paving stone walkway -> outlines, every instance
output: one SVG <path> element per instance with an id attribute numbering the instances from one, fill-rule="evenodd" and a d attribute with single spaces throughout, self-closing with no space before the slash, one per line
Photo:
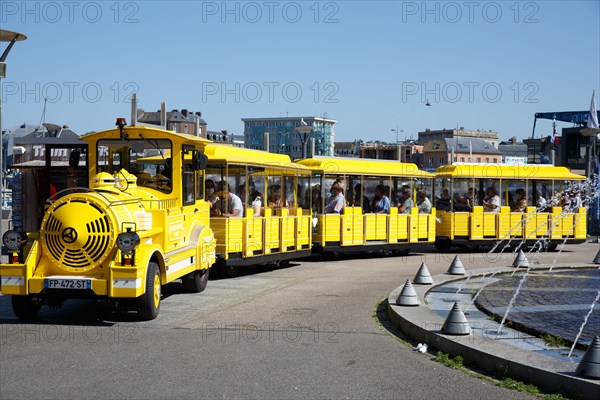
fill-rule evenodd
<path id="1" fill-rule="evenodd" d="M 525 279 L 510 311 L 507 320 L 523 326 L 532 331 L 551 334 L 562 338 L 570 342 L 574 341 L 581 326 L 600 290 L 600 268 L 564 271 L 542 272 L 530 273 Z M 476 303 L 479 308 L 502 317 L 522 278 L 524 273 L 507 276 L 497 282 L 487 285 L 478 297 Z M 600 304 L 596 303 L 594 309 L 590 315 L 578 341 L 579 344 L 589 345 L 595 336 L 600 335 Z"/>

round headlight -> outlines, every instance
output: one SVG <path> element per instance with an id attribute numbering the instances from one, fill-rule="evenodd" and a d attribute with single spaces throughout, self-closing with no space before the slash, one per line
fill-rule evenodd
<path id="1" fill-rule="evenodd" d="M 25 232 L 14 230 L 9 231 L 5 232 L 2 238 L 2 243 L 9 251 L 13 251 L 17 250 L 26 242 L 27 238 Z"/>
<path id="2" fill-rule="evenodd" d="M 125 232 L 120 234 L 119 234 L 116 240 L 117 247 L 124 253 L 130 253 L 138 246 L 140 242 L 140 238 L 138 234 L 134 232 Z"/>

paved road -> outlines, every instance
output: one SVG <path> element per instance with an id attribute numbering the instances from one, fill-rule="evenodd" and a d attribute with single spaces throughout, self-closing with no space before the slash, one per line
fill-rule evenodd
<path id="1" fill-rule="evenodd" d="M 112 321 L 97 321 L 97 312 L 89 302 L 72 302 L 57 310 L 43 309 L 39 320 L 21 323 L 14 318 L 7 297 L 0 296 L 0 398 L 140 398 L 385 398 L 432 399 L 529 398 L 525 394 L 503 389 L 437 363 L 403 345 L 377 325 L 373 317 L 377 303 L 408 278 L 412 279 L 421 261 L 426 261 L 432 274 L 446 272 L 453 255 L 427 254 L 404 257 L 304 261 L 283 269 L 258 269 L 235 279 L 211 280 L 206 291 L 198 295 L 183 294 L 178 283 L 171 284 L 157 320 L 140 323 L 130 316 L 114 316 Z M 499 264 L 511 264 L 513 256 L 474 254 L 461 257 L 467 269 L 489 266 L 492 258 Z M 589 262 L 599 246 L 586 244 L 563 253 L 558 260 Z M 555 255 L 540 255 L 542 262 L 551 262 Z"/>

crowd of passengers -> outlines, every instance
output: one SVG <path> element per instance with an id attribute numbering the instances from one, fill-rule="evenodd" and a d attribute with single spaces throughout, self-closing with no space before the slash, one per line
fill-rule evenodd
<path id="1" fill-rule="evenodd" d="M 469 187 L 466 194 L 454 194 L 454 211 L 472 212 L 475 205 L 483 206 L 484 212 L 497 213 L 500 211 L 501 203 L 501 199 L 494 187 L 488 187 L 485 191 L 485 196 L 479 198 L 477 188 Z M 552 207 L 561 207 L 566 211 L 576 210 L 582 206 L 582 202 L 580 192 L 575 188 L 558 193 L 555 193 L 549 201 L 536 192 L 536 209 L 540 212 L 550 212 Z M 526 212 L 528 205 L 526 197 L 526 191 L 522 188 L 517 188 L 514 195 L 509 191 L 507 194 L 508 202 L 511 212 Z M 435 199 L 436 208 L 440 210 L 451 211 L 451 201 L 448 189 L 443 188 L 440 197 Z"/>
<path id="2" fill-rule="evenodd" d="M 390 207 L 398 207 L 398 214 L 410 214 L 413 207 L 417 207 L 419 214 L 427 214 L 431 212 L 432 204 L 427 195 L 425 190 L 421 189 L 416 192 L 416 205 L 413 200 L 410 186 L 404 185 L 395 199 L 390 198 L 391 187 L 381 184 L 377 185 L 372 200 L 365 194 L 361 184 L 355 184 L 354 189 L 354 195 L 350 202 L 344 195 L 344 188 L 341 181 L 336 180 L 332 185 L 325 201 L 324 214 L 341 214 L 346 206 L 361 207 L 364 214 L 371 213 L 390 214 Z M 205 181 L 206 199 L 211 203 L 211 216 L 243 217 L 245 208 L 243 202 L 245 185 L 239 194 L 232 193 L 227 182 L 221 181 L 216 184 L 211 179 Z M 474 206 L 482 206 L 484 212 L 499 213 L 501 205 L 501 199 L 494 187 L 485 188 L 485 196 L 479 196 L 476 188 L 470 187 L 465 194 L 454 194 L 454 211 L 472 212 Z M 575 210 L 582 206 L 581 195 L 577 189 L 570 189 L 553 195 L 549 201 L 537 193 L 536 209 L 541 212 L 550 212 L 552 207 L 561 207 L 567 211 Z M 293 199 L 284 199 L 281 195 L 281 186 L 272 184 L 268 189 L 266 204 L 274 208 L 288 207 L 293 203 Z M 528 205 L 525 189 L 517 188 L 514 195 L 509 191 L 507 195 L 511 212 L 526 212 Z M 320 213 L 321 196 L 319 185 L 315 185 L 305 193 L 304 202 L 299 199 L 298 203 L 307 208 L 312 195 L 313 212 Z M 248 196 L 255 216 L 261 216 L 261 208 L 265 199 L 261 193 L 253 189 Z M 451 211 L 451 201 L 448 189 L 444 188 L 435 200 L 436 209 L 447 211 Z M 227 210 L 224 209 L 224 202 L 226 198 Z"/>
<path id="3" fill-rule="evenodd" d="M 416 207 L 421 214 L 430 214 L 432 205 L 426 194 L 425 190 L 418 190 L 416 204 L 414 203 L 410 186 L 406 185 L 402 186 L 399 196 L 395 199 L 390 199 L 391 187 L 381 184 L 376 186 L 373 198 L 369 199 L 366 195 L 361 184 L 354 185 L 354 194 L 351 204 L 353 207 L 361 207 L 364 214 L 371 213 L 389 214 L 391 207 L 398 207 L 398 214 L 410 214 L 412 208 Z M 325 214 L 341 214 L 346 206 L 351 203 L 345 197 L 343 193 L 344 189 L 341 181 L 336 181 L 331 186 L 330 193 L 326 201 Z"/>
<path id="4" fill-rule="evenodd" d="M 422 215 L 431 213 L 432 204 L 424 190 L 418 190 L 416 205 L 413 200 L 411 188 L 407 185 L 403 186 L 396 199 L 390 200 L 390 187 L 381 184 L 376 186 L 374 198 L 370 199 L 365 195 L 361 184 L 354 185 L 354 198 L 350 202 L 344 195 L 344 189 L 341 181 L 335 181 L 332 185 L 326 199 L 324 213 L 329 214 L 341 214 L 346 206 L 362 207 L 364 213 L 373 213 L 390 214 L 390 207 L 397 207 L 400 214 L 410 214 L 412 208 L 416 207 Z M 243 202 L 245 187 L 237 194 L 232 192 L 227 182 L 223 181 L 216 183 L 208 178 L 205 182 L 206 199 L 211 205 L 211 216 L 243 217 L 245 207 Z M 275 208 L 288 207 L 293 203 L 293 199 L 284 199 L 281 195 L 281 187 L 277 185 L 272 185 L 268 187 L 267 206 Z M 299 198 L 298 203 L 309 209 L 309 201 L 312 199 L 313 211 L 319 213 L 321 198 L 319 185 L 315 185 L 311 189 L 307 190 L 304 197 L 305 201 Z M 249 200 L 255 216 L 260 216 L 264 200 L 264 195 L 254 189 L 249 192 Z M 226 209 L 224 203 L 228 204 Z"/>

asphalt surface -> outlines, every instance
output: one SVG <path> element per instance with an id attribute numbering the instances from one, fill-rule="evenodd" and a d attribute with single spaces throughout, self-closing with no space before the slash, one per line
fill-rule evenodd
<path id="1" fill-rule="evenodd" d="M 395 288 L 413 277 L 422 261 L 426 261 L 432 275 L 445 272 L 455 254 L 432 253 L 402 257 L 370 257 L 355 259 L 302 261 L 281 269 L 258 268 L 234 279 L 211 280 L 206 291 L 200 294 L 183 294 L 179 283 L 169 284 L 167 297 L 163 300 L 159 317 L 155 321 L 139 322 L 131 315 L 111 315 L 101 321 L 96 307 L 88 301 L 72 301 L 60 309 L 43 308 L 39 319 L 25 322 L 17 321 L 11 311 L 9 297 L 0 296 L 0 398 L 115 398 L 144 399 L 167 398 L 303 398 L 512 399 L 531 398 L 526 394 L 502 388 L 440 364 L 404 345 L 377 323 L 374 317 L 376 305 Z M 514 255 L 464 254 L 462 260 L 466 269 L 475 269 L 495 263 L 509 265 Z M 559 258 L 589 262 L 599 245 L 586 244 L 569 248 Z M 543 254 L 539 256 L 550 263 L 555 254 Z"/>

